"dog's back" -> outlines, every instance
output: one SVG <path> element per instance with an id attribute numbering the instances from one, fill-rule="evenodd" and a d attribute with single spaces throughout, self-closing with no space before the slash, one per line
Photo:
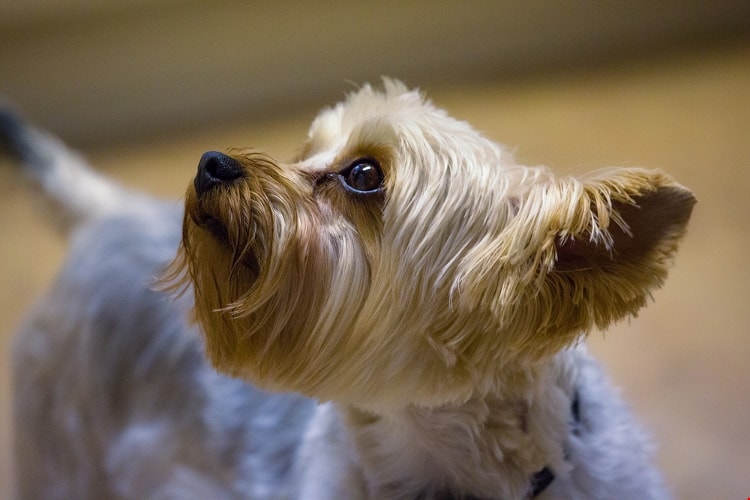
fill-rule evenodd
<path id="1" fill-rule="evenodd" d="M 52 207 L 47 212 L 71 239 L 71 252 L 52 289 L 35 308 L 16 339 L 13 358 L 16 466 L 19 498 L 230 498 L 248 495 L 263 497 L 278 491 L 288 470 L 304 424 L 314 405 L 301 397 L 262 394 L 247 384 L 218 375 L 205 363 L 199 335 L 186 324 L 188 294 L 175 301 L 153 290 L 156 278 L 174 255 L 180 236 L 181 211 L 174 205 L 129 192 L 92 171 L 85 162 L 52 137 L 28 125 L 13 112 L 0 112 L 0 146 L 16 160 Z"/>

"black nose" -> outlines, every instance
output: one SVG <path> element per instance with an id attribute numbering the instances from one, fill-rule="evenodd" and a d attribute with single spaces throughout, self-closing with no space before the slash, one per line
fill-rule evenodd
<path id="1" fill-rule="evenodd" d="M 197 174 L 194 181 L 194 185 L 198 194 L 201 195 L 209 191 L 218 185 L 232 181 L 243 176 L 244 172 L 240 164 L 230 156 L 216 151 L 210 151 L 203 154 L 199 162 Z"/>

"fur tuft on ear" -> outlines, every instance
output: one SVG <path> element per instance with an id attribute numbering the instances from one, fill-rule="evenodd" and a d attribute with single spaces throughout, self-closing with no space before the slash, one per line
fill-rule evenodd
<path id="1" fill-rule="evenodd" d="M 489 308 L 500 329 L 517 332 L 519 324 L 529 326 L 515 338 L 508 340 L 510 349 L 540 355 L 557 351 L 594 327 L 603 328 L 628 315 L 634 315 L 644 306 L 652 291 L 664 282 L 696 201 L 692 193 L 661 172 L 636 169 L 610 169 L 588 178 L 549 179 L 533 186 L 521 200 L 517 215 L 496 238 L 473 252 L 463 263 L 472 266 L 462 275 L 458 302 L 477 310 Z"/>

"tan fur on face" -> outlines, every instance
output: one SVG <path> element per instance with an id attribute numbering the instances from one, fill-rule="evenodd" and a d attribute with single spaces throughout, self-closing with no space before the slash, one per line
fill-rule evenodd
<path id="1" fill-rule="evenodd" d="M 384 93 L 365 87 L 338 106 L 323 112 L 314 122 L 299 161 L 283 166 L 263 155 L 233 153 L 247 175 L 198 198 L 192 188 L 188 191 L 182 252 L 174 268 L 185 268 L 194 288 L 196 317 L 205 333 L 208 353 L 218 368 L 268 387 L 370 406 L 436 405 L 493 390 L 501 377 L 520 372 L 518 366 L 548 358 L 594 326 L 602 327 L 641 308 L 652 289 L 661 285 L 694 203 L 692 195 L 662 174 L 634 169 L 610 170 L 590 179 L 557 179 L 546 169 L 517 166 L 506 151 L 396 82 L 386 81 Z M 360 157 L 376 160 L 386 176 L 382 194 L 356 195 L 343 188 L 338 173 Z"/>
<path id="2" fill-rule="evenodd" d="M 264 155 L 235 153 L 234 157 L 248 173 L 240 184 L 210 192 L 199 199 L 192 188 L 187 192 L 183 246 L 174 266 L 186 266 L 193 286 L 196 300 L 195 314 L 206 335 L 207 352 L 215 365 L 232 374 L 256 378 L 269 385 L 285 384 L 285 377 L 310 376 L 310 369 L 302 362 L 278 366 L 278 359 L 304 359 L 307 352 L 321 352 L 333 356 L 328 350 L 337 347 L 318 337 L 301 334 L 313 326 L 308 323 L 311 317 L 325 321 L 321 314 L 331 299 L 329 284 L 334 267 L 344 265 L 350 254 L 346 249 L 346 222 L 336 221 L 329 208 L 299 202 L 311 196 L 313 190 L 309 177 L 286 175 L 280 166 Z M 356 261 L 352 262 L 344 279 L 365 275 L 368 270 Z M 217 230 L 205 221 L 210 219 L 219 221 Z M 352 297 L 337 297 L 343 304 Z"/>

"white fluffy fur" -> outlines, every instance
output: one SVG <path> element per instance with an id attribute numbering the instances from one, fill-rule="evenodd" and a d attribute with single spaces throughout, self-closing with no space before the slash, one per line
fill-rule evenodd
<path id="1" fill-rule="evenodd" d="M 300 159 L 286 166 L 257 153 L 231 153 L 246 171 L 243 179 L 204 195 L 189 189 L 182 234 L 179 211 L 103 180 L 56 141 L 6 112 L 0 121 L 5 143 L 71 221 L 71 254 L 51 292 L 36 308 L 18 339 L 14 353 L 16 445 L 21 498 L 488 498 L 527 498 L 535 472 L 547 467 L 556 477 L 538 498 L 663 498 L 667 494 L 650 458 L 651 444 L 579 340 L 587 331 L 635 313 L 664 278 L 695 201 L 690 194 L 662 173 L 633 169 L 612 169 L 584 179 L 558 179 L 547 169 L 518 166 L 506 151 L 396 82 L 386 80 L 383 92 L 367 86 L 315 119 Z M 381 198 L 357 199 L 336 183 L 338 172 L 358 157 L 375 158 L 386 176 Z M 189 292 L 174 300 L 152 290 L 153 277 L 165 270 L 182 238 L 182 247 L 171 268 Z M 186 320 L 191 309 L 201 328 L 209 359 L 218 370 L 283 393 L 268 393 L 217 372 L 204 359 L 200 332 Z M 203 226 L 207 214 L 224 226 L 227 238 L 219 238 Z"/>

